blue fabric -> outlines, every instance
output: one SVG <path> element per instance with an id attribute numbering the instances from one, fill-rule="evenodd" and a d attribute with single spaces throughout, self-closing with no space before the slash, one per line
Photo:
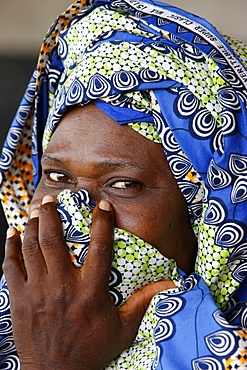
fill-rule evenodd
<path id="1" fill-rule="evenodd" d="M 162 292 L 154 297 L 148 310 L 144 317 L 136 339 L 131 348 L 110 364 L 107 369 L 231 369 L 247 367 L 247 310 L 246 306 L 247 276 L 247 214 L 246 210 L 247 194 L 247 95 L 246 46 L 223 36 L 205 20 L 164 3 L 123 0 L 119 1 L 101 0 L 83 5 L 81 1 L 76 1 L 72 7 L 54 23 L 43 44 L 37 68 L 31 80 L 3 147 L 0 164 L 2 201 L 9 224 L 24 232 L 28 208 L 40 176 L 40 159 L 53 133 L 67 109 L 74 105 L 83 105 L 93 100 L 99 108 L 120 124 L 127 124 L 141 134 L 162 144 L 173 174 L 187 203 L 192 226 L 198 239 L 198 254 L 194 273 L 188 277 L 180 271 L 172 277 L 178 286 L 174 291 Z M 2 368 L 19 369 L 19 362 L 13 342 L 7 286 L 3 277 L 1 292 L 0 359 Z M 122 297 L 114 285 L 117 298 L 122 302 Z M 122 275 L 115 271 L 119 283 Z M 63 207 L 62 198 L 59 207 Z"/>

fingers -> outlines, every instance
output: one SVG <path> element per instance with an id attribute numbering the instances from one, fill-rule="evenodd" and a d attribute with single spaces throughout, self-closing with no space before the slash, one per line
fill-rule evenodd
<path id="1" fill-rule="evenodd" d="M 160 281 L 146 286 L 140 290 L 136 292 L 128 299 L 124 305 L 119 308 L 119 314 L 121 318 L 122 323 L 125 330 L 123 335 L 125 336 L 126 343 L 128 343 L 130 339 L 134 340 L 138 329 L 142 319 L 152 299 L 156 294 L 160 292 L 168 289 L 175 288 L 175 284 L 170 280 L 166 280 L 164 281 Z"/>
<path id="2" fill-rule="evenodd" d="M 162 281 L 159 281 L 155 283 L 150 284 L 135 292 L 126 302 L 122 307 L 122 313 L 128 313 L 127 320 L 130 321 L 132 320 L 132 313 L 135 320 L 138 315 L 141 319 L 142 318 L 148 307 L 152 299 L 157 293 L 171 288 L 175 288 L 175 284 L 170 280 L 166 280 Z"/>
<path id="3" fill-rule="evenodd" d="M 9 245 L 7 259 L 10 254 L 10 251 L 14 251 L 15 263 L 21 272 L 25 271 L 22 260 L 22 252 L 24 258 L 28 279 L 33 280 L 39 280 L 43 274 L 53 274 L 57 277 L 63 275 L 73 268 L 70 258 L 67 246 L 65 242 L 61 226 L 61 222 L 56 207 L 56 199 L 50 196 L 45 196 L 39 210 L 37 209 L 33 210 L 26 226 L 22 247 L 20 239 L 16 240 L 17 235 L 8 242 Z M 95 291 L 103 290 L 108 293 L 109 278 L 111 269 L 114 219 L 113 210 L 109 202 L 102 200 L 96 207 L 93 215 L 93 219 L 91 235 L 91 241 L 87 258 L 82 270 L 81 270 L 83 277 L 87 279 L 87 284 Z"/>
<path id="4" fill-rule="evenodd" d="M 109 291 L 109 279 L 111 268 L 113 252 L 113 239 L 114 217 L 112 206 L 107 200 L 101 200 L 96 206 L 93 214 L 93 218 L 91 234 L 91 239 L 88 253 L 82 271 L 83 276 L 87 276 L 89 286 L 97 291 L 97 296 L 101 290 L 107 294 Z"/>
<path id="5" fill-rule="evenodd" d="M 57 210 L 56 205 L 56 199 L 50 195 L 46 195 L 43 199 L 42 204 L 39 211 L 39 224 L 38 237 L 40 248 L 42 252 L 47 268 L 48 273 L 53 273 L 57 276 L 62 274 L 68 271 L 72 266 L 67 246 L 65 242 L 62 230 L 61 223 Z"/>
<path id="6" fill-rule="evenodd" d="M 28 279 L 35 281 L 39 280 L 42 275 L 53 273 L 57 275 L 58 271 L 61 275 L 71 267 L 71 263 L 68 250 L 62 233 L 61 222 L 58 215 L 56 207 L 56 200 L 53 196 L 45 196 L 39 209 L 34 209 L 31 214 L 26 226 L 22 248 L 25 264 L 28 274 Z"/>
<path id="7" fill-rule="evenodd" d="M 38 237 L 39 221 L 39 210 L 35 208 L 32 212 L 25 228 L 24 238 L 22 246 L 22 251 L 24 259 L 25 266 L 28 274 L 28 279 L 34 279 L 38 280 L 41 273 L 46 273 L 47 271 L 46 264 L 44 260 L 42 252 L 40 248 Z"/>
<path id="8" fill-rule="evenodd" d="M 22 253 L 21 246 L 21 241 L 20 236 L 18 232 L 14 227 L 10 227 L 7 231 L 7 234 L 5 246 L 5 256 L 3 264 L 3 272 L 6 278 L 7 283 L 11 292 L 14 287 L 16 289 L 19 284 L 23 284 L 26 280 L 26 274 L 24 266 Z"/>

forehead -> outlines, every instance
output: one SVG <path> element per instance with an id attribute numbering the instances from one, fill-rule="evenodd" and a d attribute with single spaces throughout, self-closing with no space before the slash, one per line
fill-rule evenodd
<path id="1" fill-rule="evenodd" d="M 134 163 L 142 168 L 146 171 L 151 171 L 155 168 L 156 171 L 165 172 L 169 167 L 161 145 L 150 140 L 139 134 L 127 125 L 120 126 L 118 123 L 104 113 L 95 104 L 90 104 L 84 107 L 77 107 L 72 109 L 64 116 L 53 135 L 46 151 L 47 154 L 72 160 L 82 163 L 86 161 L 92 161 L 100 163 L 107 161 L 115 161 L 120 164 L 123 163 Z"/>

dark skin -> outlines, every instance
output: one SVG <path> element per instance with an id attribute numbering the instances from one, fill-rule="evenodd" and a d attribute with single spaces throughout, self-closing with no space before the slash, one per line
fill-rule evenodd
<path id="1" fill-rule="evenodd" d="M 10 293 L 14 337 L 21 363 L 22 370 L 56 369 L 101 370 L 112 360 L 133 342 L 142 318 L 152 298 L 157 292 L 174 287 L 174 283 L 169 280 L 150 285 L 137 292 L 120 308 L 117 310 L 108 292 L 108 282 L 111 268 L 113 228 L 115 226 L 129 231 L 152 244 L 166 257 L 175 259 L 179 267 L 188 273 L 193 271 L 196 252 L 196 240 L 190 225 L 185 201 L 174 179 L 160 144 L 150 141 L 126 126 L 120 126 L 113 120 L 100 111 L 95 105 L 91 104 L 83 108 L 75 108 L 65 115 L 54 134 L 42 160 L 43 174 L 33 199 L 30 218 L 26 227 L 23 244 L 15 228 L 10 228 L 6 244 L 6 255 L 3 267 Z M 89 251 L 83 269 L 76 269 L 71 263 L 67 247 L 62 234 L 54 196 L 66 188 L 76 191 L 84 187 L 89 191 L 91 198 L 98 202 L 94 211 Z"/>

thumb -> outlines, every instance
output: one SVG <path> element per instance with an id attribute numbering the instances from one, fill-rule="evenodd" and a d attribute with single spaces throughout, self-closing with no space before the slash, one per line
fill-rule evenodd
<path id="1" fill-rule="evenodd" d="M 166 280 L 164 281 L 160 281 L 146 286 L 134 293 L 119 309 L 119 316 L 120 314 L 122 324 L 125 330 L 124 336 L 127 343 L 132 343 L 135 338 L 142 319 L 153 297 L 159 292 L 172 288 L 176 287 L 172 280 Z"/>

